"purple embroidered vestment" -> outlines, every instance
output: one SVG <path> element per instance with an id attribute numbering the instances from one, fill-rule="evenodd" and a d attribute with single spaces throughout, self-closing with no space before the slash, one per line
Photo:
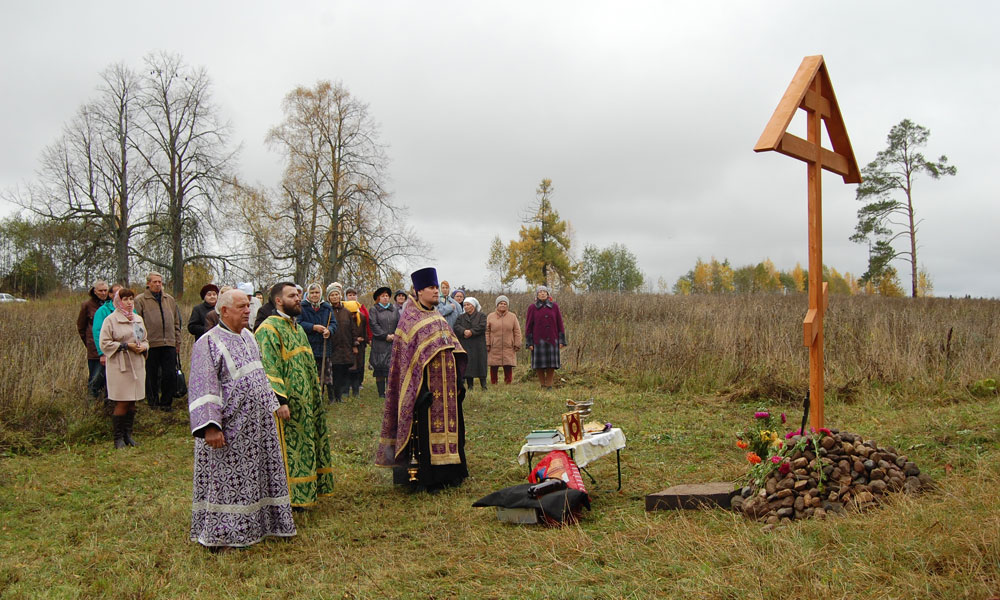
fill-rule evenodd
<path id="1" fill-rule="evenodd" d="M 296 532 L 291 510 L 286 475 L 274 412 L 280 407 L 263 369 L 256 340 L 247 328 L 237 335 L 221 325 L 211 329 L 196 342 L 192 351 L 189 391 L 189 411 L 192 432 L 195 436 L 191 539 L 207 546 L 246 546 L 257 542 L 268 536 L 294 536 Z M 222 430 L 225 440 L 224 447 L 213 449 L 204 442 L 205 427 L 213 423 Z"/>
<path id="2" fill-rule="evenodd" d="M 390 467 L 406 466 L 411 458 L 407 450 L 417 424 L 423 427 L 416 434 L 429 455 L 421 458 L 421 462 L 430 466 L 457 465 L 463 463 L 464 426 L 462 420 L 459 380 L 465 357 L 458 340 L 444 318 L 435 310 L 422 309 L 412 298 L 403 305 L 393 342 L 382 428 L 376 458 L 376 465 Z M 430 401 L 426 406 L 420 400 Z"/>

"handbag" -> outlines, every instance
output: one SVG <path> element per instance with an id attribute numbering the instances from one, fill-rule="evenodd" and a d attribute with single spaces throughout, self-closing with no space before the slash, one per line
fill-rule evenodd
<path id="1" fill-rule="evenodd" d="M 176 377 L 174 394 L 174 398 L 183 398 L 188 392 L 185 376 L 182 370 L 179 356 L 176 357 Z"/>

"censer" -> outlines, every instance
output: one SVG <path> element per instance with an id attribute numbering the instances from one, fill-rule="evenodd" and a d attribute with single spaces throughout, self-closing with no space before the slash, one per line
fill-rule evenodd
<path id="1" fill-rule="evenodd" d="M 410 458 L 409 465 L 407 470 L 410 482 L 417 482 L 418 478 L 417 477 L 419 468 L 419 464 L 417 457 L 418 438 L 417 437 L 416 428 L 414 428 L 411 434 L 410 443 Z"/>

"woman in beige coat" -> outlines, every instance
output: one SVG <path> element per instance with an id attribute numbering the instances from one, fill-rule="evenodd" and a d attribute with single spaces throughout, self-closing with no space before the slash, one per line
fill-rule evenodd
<path id="1" fill-rule="evenodd" d="M 132 438 L 135 413 L 135 402 L 145 398 L 145 360 L 149 347 L 147 332 L 142 317 L 133 312 L 135 296 L 134 290 L 123 288 L 116 293 L 113 302 L 115 310 L 105 319 L 100 332 L 100 347 L 106 358 L 107 399 L 115 402 L 112 419 L 115 449 L 137 445 Z"/>
<path id="2" fill-rule="evenodd" d="M 503 366 L 505 385 L 512 382 L 513 369 L 516 364 L 516 351 L 521 347 L 522 337 L 518 319 L 515 314 L 509 311 L 509 301 L 505 295 L 499 295 L 496 300 L 496 310 L 487 316 L 486 340 L 487 350 L 487 361 L 490 371 L 491 384 L 497 384 L 499 367 Z"/>

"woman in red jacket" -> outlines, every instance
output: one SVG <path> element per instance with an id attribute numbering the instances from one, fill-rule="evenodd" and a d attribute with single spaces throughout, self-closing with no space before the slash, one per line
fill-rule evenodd
<path id="1" fill-rule="evenodd" d="M 531 368 L 536 370 L 542 389 L 552 389 L 555 369 L 560 368 L 560 350 L 567 345 L 564 326 L 558 305 L 549 298 L 548 289 L 544 286 L 539 286 L 536 291 L 536 301 L 527 308 L 525 327 L 525 346 L 531 353 Z"/>

